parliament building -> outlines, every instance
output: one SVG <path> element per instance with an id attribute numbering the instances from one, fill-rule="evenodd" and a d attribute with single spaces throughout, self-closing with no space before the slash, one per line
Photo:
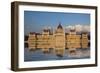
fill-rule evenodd
<path id="1" fill-rule="evenodd" d="M 71 29 L 70 32 L 66 33 L 65 32 L 65 31 L 60 23 L 59 23 L 56 29 L 55 29 L 52 33 L 50 29 L 43 29 L 42 33 L 30 32 L 28 35 L 28 40 L 26 41 L 28 44 L 28 48 L 31 49 L 36 50 L 34 49 L 40 48 L 44 51 L 48 51 L 51 47 L 52 48 L 56 51 L 62 51 L 62 53 L 65 49 L 74 50 L 78 48 L 88 48 L 89 39 L 88 38 L 88 34 L 85 32 L 81 34 L 76 34 L 78 33 L 74 30 L 76 29 Z"/>

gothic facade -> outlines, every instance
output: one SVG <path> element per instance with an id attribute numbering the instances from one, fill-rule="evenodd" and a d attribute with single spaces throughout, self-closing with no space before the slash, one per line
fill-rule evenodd
<path id="1" fill-rule="evenodd" d="M 88 38 L 88 34 L 87 33 L 77 34 L 75 30 L 76 29 L 71 29 L 70 32 L 66 33 L 65 32 L 65 31 L 60 23 L 57 28 L 56 28 L 52 33 L 50 29 L 45 29 L 41 32 L 43 33 L 40 33 L 30 32 L 28 36 L 28 40 L 26 41 L 28 44 L 28 48 L 31 49 L 35 49 L 40 48 L 44 51 L 48 51 L 50 49 L 48 48 L 53 48 L 56 52 L 59 51 L 63 53 L 65 49 L 74 50 L 78 48 L 88 48 L 89 39 Z"/>

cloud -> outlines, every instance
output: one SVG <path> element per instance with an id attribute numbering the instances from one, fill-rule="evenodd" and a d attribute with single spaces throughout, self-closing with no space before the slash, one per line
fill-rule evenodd
<path id="1" fill-rule="evenodd" d="M 90 32 L 90 26 L 88 25 L 82 25 L 79 24 L 75 25 L 70 25 L 65 27 L 65 31 L 68 32 L 72 29 L 75 29 L 77 33 L 78 32 L 85 32 L 83 31 L 88 32 Z"/>
<path id="2" fill-rule="evenodd" d="M 79 25 L 75 25 L 75 30 L 78 32 L 82 32 L 82 27 L 84 26 L 77 24 Z"/>
<path id="3" fill-rule="evenodd" d="M 91 32 L 90 31 L 90 26 L 86 25 L 83 27 L 83 31 Z"/>

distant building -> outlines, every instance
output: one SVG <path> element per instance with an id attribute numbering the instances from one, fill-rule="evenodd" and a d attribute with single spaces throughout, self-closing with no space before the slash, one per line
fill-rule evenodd
<path id="1" fill-rule="evenodd" d="M 43 29 L 42 33 L 31 32 L 29 33 L 27 42 L 28 42 L 29 49 L 33 49 L 34 50 L 38 48 L 42 48 L 43 51 L 47 51 L 50 49 L 48 48 L 52 48 L 58 53 L 63 53 L 65 49 L 66 48 L 70 50 L 71 49 L 84 48 L 88 48 L 89 39 L 88 38 L 88 34 L 87 33 L 77 34 L 75 29 L 71 29 L 70 32 L 66 33 L 65 32 L 61 24 L 59 23 L 58 27 L 54 30 L 56 31 L 51 32 L 51 30 L 46 28 L 44 29 Z"/>

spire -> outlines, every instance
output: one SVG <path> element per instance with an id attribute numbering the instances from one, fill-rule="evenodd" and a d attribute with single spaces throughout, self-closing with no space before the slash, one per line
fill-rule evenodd
<path id="1" fill-rule="evenodd" d="M 59 24 L 57 28 L 58 29 L 63 29 L 61 23 L 59 21 Z"/>

